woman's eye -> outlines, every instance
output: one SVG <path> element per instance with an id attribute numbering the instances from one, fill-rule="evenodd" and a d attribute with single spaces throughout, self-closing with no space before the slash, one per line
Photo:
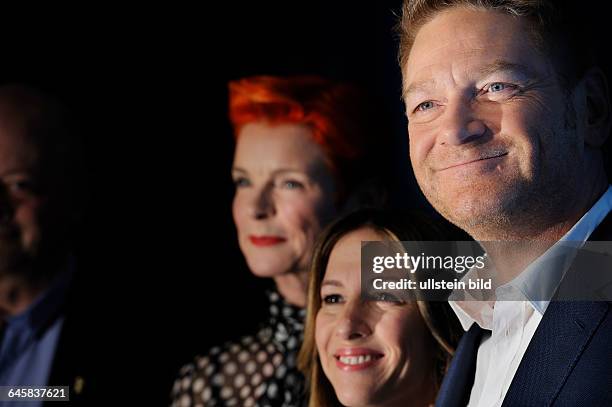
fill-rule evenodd
<path id="1" fill-rule="evenodd" d="M 415 112 L 420 111 L 425 111 L 430 109 L 434 107 L 434 103 L 431 101 L 428 101 L 421 103 L 416 107 Z"/>
<path id="2" fill-rule="evenodd" d="M 298 181 L 294 180 L 287 180 L 282 182 L 282 187 L 286 189 L 302 189 L 304 186 L 304 184 Z"/>
<path id="3" fill-rule="evenodd" d="M 250 186 L 250 182 L 247 178 L 241 177 L 234 179 L 234 184 L 236 188 Z"/>
<path id="4" fill-rule="evenodd" d="M 402 304 L 405 302 L 394 295 L 389 293 L 383 292 L 384 293 L 379 293 L 376 297 L 376 301 L 393 303 L 398 304 Z"/>
<path id="5" fill-rule="evenodd" d="M 326 304 L 336 304 L 341 302 L 342 300 L 342 296 L 337 294 L 331 294 L 333 295 L 329 295 L 323 296 L 323 302 Z"/>

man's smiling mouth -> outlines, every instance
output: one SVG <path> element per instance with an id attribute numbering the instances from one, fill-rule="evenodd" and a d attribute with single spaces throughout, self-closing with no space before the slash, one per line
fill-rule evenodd
<path id="1" fill-rule="evenodd" d="M 443 171 L 455 168 L 485 161 L 489 160 L 498 159 L 508 155 L 508 152 L 490 152 L 480 156 L 457 162 L 450 165 L 447 165 L 438 169 L 437 171 Z"/>

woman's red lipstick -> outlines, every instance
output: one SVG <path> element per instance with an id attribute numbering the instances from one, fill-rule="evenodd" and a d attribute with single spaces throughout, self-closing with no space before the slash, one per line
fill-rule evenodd
<path id="1" fill-rule="evenodd" d="M 286 240 L 285 238 L 278 236 L 258 236 L 251 235 L 249 238 L 252 244 L 256 245 L 257 246 L 271 246 L 285 242 Z"/>

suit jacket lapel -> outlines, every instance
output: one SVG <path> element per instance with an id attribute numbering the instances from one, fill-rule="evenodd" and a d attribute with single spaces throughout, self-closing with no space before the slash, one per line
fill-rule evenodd
<path id="1" fill-rule="evenodd" d="M 606 302 L 568 301 L 552 301 L 549 305 L 519 366 L 504 400 L 503 406 L 526 405 L 549 405 L 553 403 L 561 388 L 587 344 L 608 311 L 610 305 Z M 588 241 L 612 240 L 612 214 L 608 214 L 591 235 Z"/>
<path id="2" fill-rule="evenodd" d="M 602 302 L 554 301 L 549 305 L 521 362 L 504 400 L 503 406 L 529 405 L 548 406 L 552 404 L 587 344 L 608 311 L 608 303 Z"/>

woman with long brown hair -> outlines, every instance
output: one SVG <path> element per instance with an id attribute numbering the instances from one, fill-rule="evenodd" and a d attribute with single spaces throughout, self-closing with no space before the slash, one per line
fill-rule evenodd
<path id="1" fill-rule="evenodd" d="M 309 407 L 352 406 L 427 406 L 434 403 L 435 397 L 462 331 L 447 302 L 407 301 L 392 295 L 368 300 L 361 298 L 361 242 L 377 240 L 397 242 L 408 241 L 446 240 L 450 235 L 440 226 L 423 215 L 415 213 L 400 215 L 374 210 L 362 210 L 351 214 L 335 222 L 323 233 L 315 250 L 310 276 L 305 337 L 299 356 L 299 365 L 308 380 L 310 394 Z"/>

